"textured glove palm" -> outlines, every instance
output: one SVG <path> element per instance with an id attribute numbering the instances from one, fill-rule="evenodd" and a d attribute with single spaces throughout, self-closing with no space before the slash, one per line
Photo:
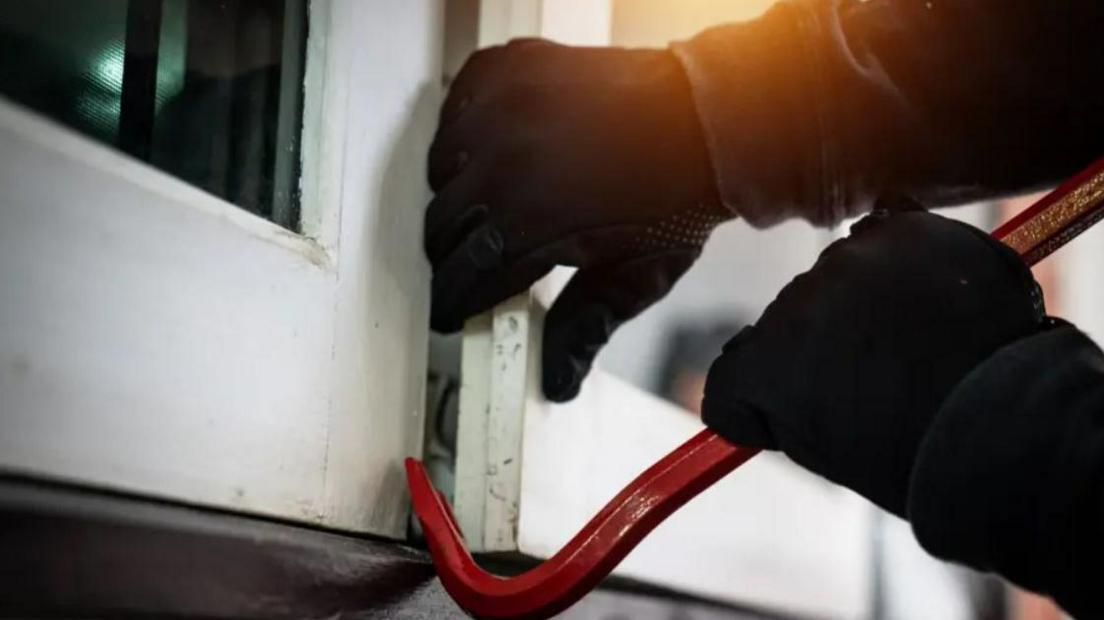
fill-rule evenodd
<path id="1" fill-rule="evenodd" d="M 432 326 L 440 331 L 456 331 L 465 319 L 523 290 L 558 264 L 580 268 L 547 315 L 543 351 L 544 392 L 552 400 L 573 398 L 595 355 L 615 328 L 663 296 L 694 261 L 713 226 L 733 215 L 719 206 L 710 165 L 686 77 L 676 59 L 667 51 L 569 47 L 538 40 L 524 40 L 478 52 L 470 59 L 452 84 L 429 156 L 429 179 L 435 194 L 426 214 L 425 248 L 433 266 Z"/>

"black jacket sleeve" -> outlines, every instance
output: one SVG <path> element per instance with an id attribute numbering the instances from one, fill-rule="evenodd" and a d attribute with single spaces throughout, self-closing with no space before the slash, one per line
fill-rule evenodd
<path id="1" fill-rule="evenodd" d="M 724 203 L 758 227 L 796 216 L 824 225 L 866 210 L 882 195 L 907 195 L 929 205 L 940 206 L 1020 192 L 1056 183 L 1104 154 L 1104 10 L 1100 0 L 790 0 L 778 4 L 758 20 L 713 28 L 672 48 L 688 72 Z"/>
<path id="2" fill-rule="evenodd" d="M 945 402 L 922 443 L 912 474 L 908 500 L 908 515 L 919 542 L 934 555 L 998 573 L 1023 586 L 1052 596 L 1077 618 L 1104 618 L 1104 355 L 1090 339 L 1071 326 L 1062 326 L 1025 339 L 1001 350 L 962 381 Z"/>

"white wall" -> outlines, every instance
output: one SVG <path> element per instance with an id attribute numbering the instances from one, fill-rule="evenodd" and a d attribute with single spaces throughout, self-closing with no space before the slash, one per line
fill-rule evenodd
<path id="1" fill-rule="evenodd" d="M 719 226 L 709 240 L 700 259 L 663 300 L 620 328 L 598 358 L 597 365 L 639 386 L 650 389 L 661 366 L 666 350 L 668 334 L 673 327 L 688 321 L 711 323 L 728 320 L 754 321 L 765 307 L 791 278 L 810 267 L 821 249 L 832 238 L 829 231 L 815 229 L 804 222 L 792 222 L 764 231 L 753 229 L 741 220 Z M 718 355 L 724 341 L 715 343 Z"/>
<path id="2" fill-rule="evenodd" d="M 1093 228 L 1061 250 L 1054 256 L 1064 262 L 1060 277 L 1065 317 L 1094 338 L 1097 343 L 1104 345 L 1104 222 L 1100 222 Z"/>

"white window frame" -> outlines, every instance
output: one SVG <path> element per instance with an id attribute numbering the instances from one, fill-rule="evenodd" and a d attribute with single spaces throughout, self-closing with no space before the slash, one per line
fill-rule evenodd
<path id="1" fill-rule="evenodd" d="M 294 234 L 7 100 L 0 100 L 0 365 L 0 473 L 54 479 L 399 538 L 405 536 L 408 510 L 401 459 L 421 452 L 428 314 L 428 266 L 421 251 L 421 221 L 428 194 L 424 179 L 424 156 L 436 118 L 439 93 L 443 3 L 435 1 L 365 2 L 358 0 L 312 0 L 309 11 L 302 150 L 302 234 Z"/>

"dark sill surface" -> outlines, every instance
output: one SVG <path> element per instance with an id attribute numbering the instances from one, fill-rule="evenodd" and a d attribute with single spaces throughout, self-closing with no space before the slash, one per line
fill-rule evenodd
<path id="1" fill-rule="evenodd" d="M 15 479 L 0 480 L 0 616 L 69 617 L 372 618 L 464 618 L 444 591 L 426 554 L 393 542 L 347 536 L 259 519 Z"/>
<path id="2" fill-rule="evenodd" d="M 401 618 L 405 620 L 466 618 L 444 591 L 426 552 L 391 541 L 346 535 L 302 526 L 49 482 L 0 476 L 0 617 L 62 618 Z M 772 617 L 691 598 L 676 593 L 613 579 L 564 614 L 564 619 L 747 620 Z M 488 558 L 491 568 L 506 573 L 524 569 L 529 562 L 497 562 Z"/>

